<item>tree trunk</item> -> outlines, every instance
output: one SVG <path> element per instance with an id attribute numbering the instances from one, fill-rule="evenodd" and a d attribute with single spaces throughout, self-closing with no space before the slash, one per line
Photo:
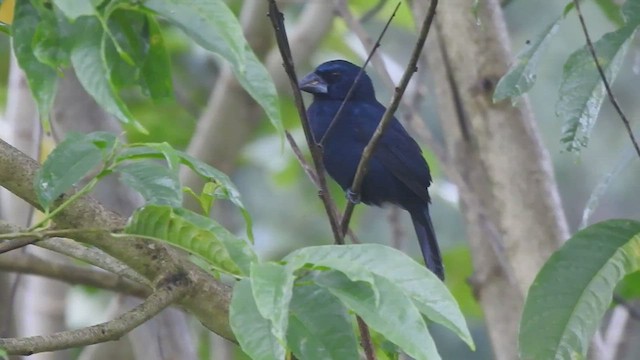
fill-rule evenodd
<path id="1" fill-rule="evenodd" d="M 512 60 L 506 28 L 498 0 L 480 1 L 478 12 L 480 26 L 474 17 L 471 2 L 463 0 L 439 1 L 435 25 L 425 52 L 435 84 L 435 94 L 444 135 L 447 160 L 446 164 L 456 175 L 453 179 L 460 191 L 462 210 L 466 223 L 475 271 L 471 282 L 485 315 L 488 330 L 496 359 L 516 360 L 518 326 L 525 295 L 537 272 L 549 256 L 568 235 L 566 220 L 561 205 L 548 153 L 543 146 L 526 95 L 513 107 L 507 100 L 494 105 L 491 99 L 495 84 L 507 70 Z M 416 19 L 425 17 L 428 3 L 413 1 Z"/>

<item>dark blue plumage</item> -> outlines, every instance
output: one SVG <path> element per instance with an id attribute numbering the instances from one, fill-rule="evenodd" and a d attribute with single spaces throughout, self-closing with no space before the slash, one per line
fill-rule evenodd
<path id="1" fill-rule="evenodd" d="M 367 144 L 386 110 L 384 106 L 377 101 L 372 83 L 367 74 L 363 72 L 342 111 L 340 116 L 327 134 L 327 129 L 341 105 L 360 71 L 360 67 L 343 60 L 334 60 L 322 64 L 300 81 L 300 89 L 313 94 L 314 100 L 307 111 L 313 134 L 316 142 L 322 142 L 324 164 L 329 175 L 347 192 L 350 187 L 364 148 Z M 405 209 L 410 213 L 426 265 L 433 272 L 440 278 L 444 280 L 444 272 L 440 253 L 429 212 L 430 197 L 427 189 L 431 182 L 431 178 L 428 166 L 422 155 L 419 147 L 395 117 L 383 135 L 372 157 L 360 191 L 360 200 L 366 204 L 379 206 L 385 203 L 392 203 Z"/>

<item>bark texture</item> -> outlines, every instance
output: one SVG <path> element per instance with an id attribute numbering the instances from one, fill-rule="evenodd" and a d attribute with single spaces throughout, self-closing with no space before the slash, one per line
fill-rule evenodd
<path id="1" fill-rule="evenodd" d="M 475 273 L 471 280 L 476 294 L 484 310 L 490 337 L 496 358 L 510 360 L 517 358 L 517 341 L 518 325 L 526 292 L 543 263 L 569 234 L 557 189 L 549 156 L 541 141 L 527 97 L 523 97 L 515 107 L 508 100 L 495 105 L 491 100 L 495 84 L 507 70 L 512 60 L 506 26 L 498 0 L 480 1 L 478 11 L 479 25 L 473 14 L 472 3 L 462 0 L 447 0 L 439 3 L 433 35 L 425 51 L 435 83 L 435 93 L 445 140 L 446 162 L 456 175 L 451 179 L 459 186 L 462 207 L 473 257 Z M 424 17 L 428 3 L 413 1 L 414 13 L 418 20 Z"/>

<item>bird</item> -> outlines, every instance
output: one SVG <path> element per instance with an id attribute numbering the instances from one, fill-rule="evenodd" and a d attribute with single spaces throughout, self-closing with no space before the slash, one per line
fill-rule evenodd
<path id="1" fill-rule="evenodd" d="M 361 67 L 345 60 L 332 60 L 321 64 L 312 72 L 303 77 L 299 83 L 300 90 L 312 94 L 313 100 L 306 113 L 314 141 L 320 146 L 325 169 L 347 194 L 349 200 L 375 206 L 380 206 L 389 203 L 408 211 L 411 217 L 426 267 L 444 282 L 444 268 L 429 210 L 431 200 L 428 191 L 432 179 L 428 165 L 419 146 L 398 120 L 394 117 L 381 137 L 372 155 L 358 195 L 350 190 L 363 150 L 370 140 L 386 109 L 376 98 L 374 86 L 371 79 Z M 338 118 L 332 121 L 343 103 L 343 107 Z"/>

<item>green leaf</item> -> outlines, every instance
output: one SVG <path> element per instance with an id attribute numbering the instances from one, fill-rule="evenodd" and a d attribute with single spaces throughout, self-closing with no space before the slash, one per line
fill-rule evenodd
<path id="1" fill-rule="evenodd" d="M 74 20 L 81 16 L 90 15 L 95 15 L 94 5 L 91 0 L 53 0 L 53 2 L 64 14 L 69 20 Z"/>
<path id="2" fill-rule="evenodd" d="M 138 124 L 138 129 L 144 132 L 146 131 L 134 120 L 133 116 L 112 85 L 108 76 L 109 72 L 105 58 L 102 53 L 101 45 L 105 38 L 104 30 L 96 17 L 79 17 L 72 25 L 73 45 L 71 52 L 71 61 L 80 82 L 90 95 L 108 112 L 112 114 L 125 124 Z"/>
<path id="3" fill-rule="evenodd" d="M 0 349 L 0 359 L 4 360 L 8 360 L 8 355 L 5 349 L 1 348 Z"/>
<path id="4" fill-rule="evenodd" d="M 620 9 L 620 5 L 615 2 L 616 1 L 610 0 L 595 0 L 595 2 L 598 7 L 608 20 L 615 24 L 617 26 L 621 26 L 625 23 L 621 15 Z"/>
<path id="5" fill-rule="evenodd" d="M 612 299 L 612 294 L 615 286 L 625 275 L 640 270 L 640 222 L 629 220 L 611 220 L 593 225 L 577 233 L 563 245 L 561 249 L 555 252 L 545 264 L 530 287 L 522 316 L 519 335 L 519 350 L 521 359 L 573 359 L 586 355 L 589 343 Z"/>
<path id="6" fill-rule="evenodd" d="M 249 274 L 250 264 L 257 261 L 257 257 L 249 245 L 243 240 L 236 237 L 213 220 L 182 208 L 173 208 L 161 205 L 147 205 L 137 210 L 129 220 L 124 233 L 143 236 L 166 242 L 170 244 L 188 251 L 200 257 L 216 269 L 237 276 L 245 276 Z"/>
<path id="7" fill-rule="evenodd" d="M 147 204 L 168 205 L 174 207 L 181 207 L 183 200 L 183 195 L 177 171 L 172 171 L 162 164 L 149 160 L 147 161 L 137 161 L 124 164 L 118 166 L 113 170 L 120 173 L 122 182 L 140 193 L 145 200 Z"/>
<path id="8" fill-rule="evenodd" d="M 87 175 L 100 164 L 103 159 L 102 150 L 96 146 L 90 137 L 75 134 L 71 134 L 51 152 L 38 172 L 34 180 L 34 187 L 38 201 L 47 212 L 56 199 L 61 195 L 70 189 Z"/>
<path id="9" fill-rule="evenodd" d="M 242 203 L 240 193 L 227 175 L 211 166 L 191 156 L 184 152 L 174 149 L 169 145 L 165 143 L 146 143 L 143 145 L 133 145 L 121 153 L 115 161 L 118 162 L 129 160 L 147 158 L 164 158 L 171 162 L 173 158 L 177 156 L 182 164 L 186 166 L 208 181 L 212 181 L 219 185 L 214 194 L 217 198 L 229 200 L 240 209 L 247 226 L 247 236 L 253 241 L 252 226 L 252 220 L 248 212 Z"/>
<path id="10" fill-rule="evenodd" d="M 173 88 L 171 74 L 171 65 L 170 60 L 158 22 L 151 16 L 146 16 L 149 35 L 148 43 L 149 47 L 142 67 L 142 76 L 150 96 L 155 100 L 159 100 L 173 97 Z"/>
<path id="11" fill-rule="evenodd" d="M 218 54 L 233 64 L 243 64 L 246 60 L 245 44 L 246 45 L 241 26 L 233 13 L 223 1 L 217 0 L 195 2 L 186 0 L 147 0 L 142 4 L 147 8 L 157 13 L 181 29 L 201 46 Z"/>
<path id="12" fill-rule="evenodd" d="M 277 339 L 283 343 L 285 343 L 288 321 L 288 310 L 292 295 L 292 290 L 294 279 L 293 273 L 289 272 L 284 266 L 274 263 L 252 263 L 250 277 L 254 298 L 259 311 L 263 318 L 268 319 L 271 323 L 272 332 Z"/>
<path id="13" fill-rule="evenodd" d="M 346 306 L 360 316 L 373 329 L 381 333 L 410 356 L 418 360 L 427 359 L 436 360 L 440 358 L 434 342 L 420 313 L 416 306 L 405 294 L 399 286 L 388 279 L 378 275 L 373 274 L 373 286 L 377 288 L 380 299 L 376 301 L 371 285 L 364 282 L 355 282 L 350 280 L 342 273 L 335 271 L 328 271 L 320 274 L 314 279 L 317 284 L 326 288 Z"/>
<path id="14" fill-rule="evenodd" d="M 146 30 L 146 16 L 140 12 L 118 9 L 111 12 L 107 22 L 108 32 L 105 32 L 103 38 L 104 42 L 103 55 L 108 73 L 108 81 L 117 93 L 121 93 L 122 91 L 145 85 L 141 78 L 141 69 L 145 60 L 149 45 L 148 33 Z"/>
<path id="15" fill-rule="evenodd" d="M 622 13 L 626 23 L 630 25 L 636 26 L 640 25 L 640 0 L 627 0 L 622 6 Z"/>
<path id="16" fill-rule="evenodd" d="M 192 195 L 198 202 L 205 216 L 210 216 L 210 212 L 214 202 L 216 198 L 214 194 L 218 186 L 219 185 L 213 182 L 208 182 L 204 184 L 204 185 L 202 190 L 200 194 L 195 193 L 191 188 L 187 187 L 183 187 L 183 191 L 188 194 Z"/>
<path id="17" fill-rule="evenodd" d="M 244 38 L 241 25 L 223 0 L 213 0 L 205 2 L 196 2 L 185 0 L 148 0 L 144 2 L 144 6 L 156 12 L 184 31 L 189 36 L 201 46 L 220 55 L 229 62 L 238 81 L 243 87 L 264 110 L 273 125 L 282 137 L 284 133 L 276 89 L 268 72 L 262 63 L 257 58 Z"/>
<path id="18" fill-rule="evenodd" d="M 281 360 L 285 358 L 286 350 L 271 332 L 271 323 L 260 315 L 252 293 L 251 282 L 247 279 L 243 279 L 235 284 L 229 311 L 229 319 L 231 328 L 235 335 L 243 351 L 253 360 Z"/>
<path id="19" fill-rule="evenodd" d="M 550 43 L 550 39 L 556 34 L 563 16 L 561 16 L 553 22 L 546 28 L 532 41 L 517 55 L 514 63 L 505 75 L 501 78 L 496 87 L 493 97 L 493 101 L 497 102 L 509 97 L 512 97 L 512 104 L 517 97 L 530 90 L 533 86 L 536 80 L 536 68 L 541 55 L 548 47 Z"/>
<path id="20" fill-rule="evenodd" d="M 627 169 L 630 162 L 636 158 L 636 153 L 634 148 L 628 145 L 616 158 L 614 162 L 615 166 L 599 180 L 599 181 L 589 197 L 582 214 L 582 219 L 579 228 L 581 229 L 587 226 L 589 219 L 599 203 L 600 199 L 605 193 L 613 181 L 613 180 L 617 178 L 623 170 Z"/>
<path id="21" fill-rule="evenodd" d="M 41 21 L 37 25 L 36 31 L 32 40 L 32 46 L 35 57 L 42 63 L 47 65 L 56 70 L 60 69 L 69 65 L 69 55 L 63 39 L 62 31 L 58 26 L 58 22 L 54 12 L 47 10 L 40 10 Z"/>
<path id="22" fill-rule="evenodd" d="M 30 90 L 37 104 L 41 119 L 46 119 L 53 103 L 57 79 L 57 75 L 55 70 L 49 66 L 39 61 L 33 47 L 33 43 L 39 24 L 43 19 L 30 1 L 16 1 L 15 8 L 14 21 L 12 27 L 13 40 L 12 42 L 15 55 L 19 65 L 24 70 Z"/>
<path id="23" fill-rule="evenodd" d="M 293 291 L 293 296 L 289 307 L 290 313 L 287 337 L 287 342 L 298 359 L 313 360 L 331 360 L 358 359 L 358 344 L 351 323 L 351 319 L 342 303 L 327 290 L 314 284 L 302 286 L 294 286 Z"/>
<path id="24" fill-rule="evenodd" d="M 556 106 L 556 114 L 563 120 L 563 136 L 561 140 L 565 145 L 568 151 L 577 151 L 586 146 L 592 129 L 595 124 L 602 103 L 606 94 L 604 86 L 589 50 L 586 46 L 572 54 L 564 65 L 563 78 L 559 92 L 560 96 Z M 613 82 L 622 63 L 632 36 L 635 30 L 635 26 L 627 25 L 617 30 L 606 34 L 594 44 L 595 49 L 599 62 L 602 67 L 609 82 Z"/>
<path id="25" fill-rule="evenodd" d="M 220 185 L 216 194 L 220 199 L 227 199 L 240 209 L 246 224 L 246 229 L 247 235 L 251 241 L 253 241 L 252 222 L 251 216 L 242 203 L 240 193 L 227 175 L 217 169 L 186 153 L 181 151 L 177 151 L 177 154 L 180 158 L 183 164 L 189 167 L 190 169 L 209 181 L 214 181 Z"/>
<path id="26" fill-rule="evenodd" d="M 624 277 L 622 281 L 617 285 L 615 292 L 623 298 L 629 300 L 636 300 L 640 298 L 640 272 L 634 272 Z"/>
<path id="27" fill-rule="evenodd" d="M 431 320 L 441 324 L 450 329 L 466 342 L 470 347 L 474 348 L 473 340 L 466 325 L 465 320 L 453 297 L 446 287 L 434 274 L 399 250 L 377 244 L 362 244 L 336 246 L 332 245 L 308 247 L 293 252 L 284 259 L 291 268 L 297 269 L 309 264 L 316 267 L 332 268 L 343 273 L 353 281 L 363 281 L 373 285 L 375 276 L 381 276 L 398 286 L 416 305 L 420 312 Z M 378 296 L 374 287 L 373 289 L 374 296 Z"/>

